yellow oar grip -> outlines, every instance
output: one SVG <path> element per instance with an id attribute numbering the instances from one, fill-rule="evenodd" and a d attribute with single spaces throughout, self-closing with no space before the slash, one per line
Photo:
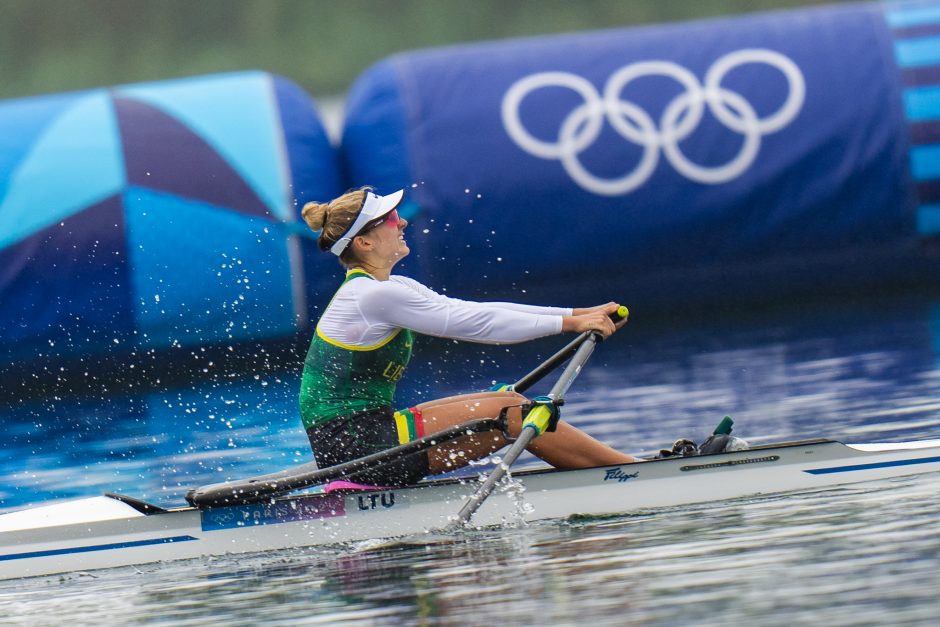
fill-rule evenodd
<path id="1" fill-rule="evenodd" d="M 551 409 L 545 405 L 538 405 L 528 413 L 523 422 L 523 428 L 530 425 L 536 428 L 539 435 L 543 434 L 549 426 L 552 415 Z"/>

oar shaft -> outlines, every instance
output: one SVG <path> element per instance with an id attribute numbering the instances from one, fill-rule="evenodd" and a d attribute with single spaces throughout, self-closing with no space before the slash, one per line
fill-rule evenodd
<path id="1" fill-rule="evenodd" d="M 524 419 L 522 431 L 519 436 L 507 451 L 502 461 L 493 471 L 476 492 L 467 499 L 456 517 L 455 525 L 467 523 L 472 516 L 506 474 L 510 467 L 533 439 L 539 435 L 538 429 L 533 425 L 526 425 Z M 585 341 L 581 344 L 553 387 L 548 397 L 556 401 L 562 400 L 565 394 L 594 350 L 599 335 L 591 331 Z M 537 407 L 530 411 L 530 415 L 540 409 Z"/>
<path id="2" fill-rule="evenodd" d="M 575 379 L 579 374 L 585 363 L 595 349 L 597 343 L 602 336 L 595 332 L 591 332 L 590 337 L 578 349 L 575 355 L 567 365 L 563 372 L 549 394 L 552 399 L 557 400 L 563 399 Z"/>
<path id="3" fill-rule="evenodd" d="M 523 377 L 512 386 L 513 391 L 523 393 L 562 363 L 571 357 L 590 335 L 592 332 L 586 331 L 581 334 L 552 356 Z"/>
<path id="4" fill-rule="evenodd" d="M 560 350 L 515 383 L 512 387 L 515 392 L 523 393 L 572 356 L 577 350 L 594 332 L 590 331 L 585 331 Z M 621 306 L 618 310 L 609 316 L 615 323 L 628 317 L 630 312 L 627 307 Z"/>
<path id="5" fill-rule="evenodd" d="M 487 478 L 474 494 L 467 499 L 458 514 L 455 523 L 459 525 L 466 523 L 477 510 L 483 502 L 492 492 L 497 484 L 508 472 L 509 468 L 538 434 L 535 428 L 523 428 L 521 434 L 507 451 L 502 461 Z"/>

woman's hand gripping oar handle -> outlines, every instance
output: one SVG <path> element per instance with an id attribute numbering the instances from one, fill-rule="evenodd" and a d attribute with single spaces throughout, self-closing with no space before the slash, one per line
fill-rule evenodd
<path id="1" fill-rule="evenodd" d="M 542 397 L 528 413 L 523 421 L 521 432 L 505 455 L 502 463 L 497 466 L 477 491 L 467 499 L 449 529 L 456 529 L 466 523 L 483 502 L 492 492 L 496 485 L 506 474 L 512 464 L 533 439 L 551 427 L 553 420 L 557 419 L 557 407 L 562 404 L 564 396 L 595 348 L 596 343 L 604 337 L 598 332 L 591 330 L 576 351 L 574 356 L 570 361 L 547 397 Z"/>
<path id="2" fill-rule="evenodd" d="M 509 389 L 517 392 L 523 393 L 572 356 L 582 344 L 596 331 L 585 331 L 548 359 L 511 386 L 499 385 L 493 387 L 502 390 Z M 609 316 L 615 324 L 629 318 L 629 309 L 625 306 L 621 306 Z"/>

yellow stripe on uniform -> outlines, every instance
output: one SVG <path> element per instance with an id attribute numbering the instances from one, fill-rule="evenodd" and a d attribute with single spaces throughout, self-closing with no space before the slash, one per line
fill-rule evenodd
<path id="1" fill-rule="evenodd" d="M 347 271 L 345 275 L 347 279 L 355 275 L 360 275 L 368 277 L 374 279 L 374 278 L 371 274 L 360 268 L 354 268 Z"/>
<path id="2" fill-rule="evenodd" d="M 399 444 L 405 444 L 411 441 L 411 434 L 410 434 L 408 417 L 403 413 L 397 410 L 393 415 L 396 424 L 396 428 L 398 436 Z"/>
<path id="3" fill-rule="evenodd" d="M 401 329 L 396 330 L 392 335 L 376 344 L 371 346 L 363 346 L 351 345 L 343 343 L 328 337 L 321 331 L 318 324 L 315 331 L 318 337 L 329 344 L 348 350 L 357 351 L 370 351 L 375 350 L 384 346 L 390 342 L 397 336 Z M 347 271 L 344 283 L 358 276 L 363 276 L 375 280 L 373 276 L 364 270 L 358 268 L 354 268 Z M 326 309 L 328 309 L 339 292 L 337 291 L 331 299 Z"/>
<path id="4" fill-rule="evenodd" d="M 364 346 L 348 345 L 332 339 L 323 334 L 318 325 L 315 332 L 322 340 L 330 344 L 347 350 L 358 351 L 370 351 L 375 350 L 384 346 L 390 342 L 400 333 L 401 329 L 398 329 L 391 335 L 377 344 L 370 346 Z"/>

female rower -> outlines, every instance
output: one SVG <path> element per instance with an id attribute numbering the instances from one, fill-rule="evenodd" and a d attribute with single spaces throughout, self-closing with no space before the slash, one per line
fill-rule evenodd
<path id="1" fill-rule="evenodd" d="M 476 393 L 434 400 L 396 411 L 392 407 L 395 387 L 410 359 L 414 332 L 439 337 L 493 344 L 515 343 L 563 332 L 599 331 L 606 337 L 615 332 L 625 321 L 615 325 L 608 316 L 618 308 L 617 302 L 580 310 L 501 303 L 475 303 L 443 296 L 410 278 L 391 274 L 393 267 L 410 252 L 403 233 L 409 223 L 396 212 L 404 194 L 403 190 L 381 197 L 367 187 L 347 193 L 327 203 L 306 203 L 301 214 L 311 229 L 319 232 L 318 247 L 337 256 L 348 273 L 320 319 L 305 360 L 300 393 L 301 416 L 319 467 L 324 468 L 350 461 L 474 419 L 496 417 L 508 406 L 509 432 L 514 437 L 521 431 L 521 408 L 528 399 L 512 391 Z M 496 451 L 508 443 L 502 432 L 494 430 L 462 437 L 388 464 L 376 471 L 355 474 L 358 481 L 386 486 L 413 484 L 428 475 L 452 470 Z M 637 459 L 613 449 L 563 421 L 552 431 L 535 439 L 527 450 L 556 467 L 572 468 L 631 463 Z"/>

